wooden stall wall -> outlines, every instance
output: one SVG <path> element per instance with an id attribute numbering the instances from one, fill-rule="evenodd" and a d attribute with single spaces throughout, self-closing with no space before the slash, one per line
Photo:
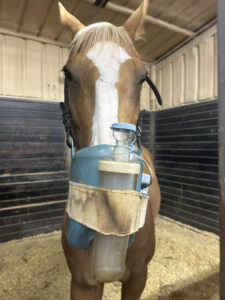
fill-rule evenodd
<path id="1" fill-rule="evenodd" d="M 9 96 L 55 100 L 59 101 L 63 99 L 63 90 L 64 78 L 61 70 L 67 59 L 68 55 L 68 49 L 64 46 L 58 44 L 47 40 L 46 41 L 30 39 L 22 35 L 4 34 L 0 32 L 0 95 Z"/>
<path id="2" fill-rule="evenodd" d="M 155 166 L 161 189 L 162 199 L 160 214 L 204 230 L 214 232 L 218 234 L 219 230 L 218 220 L 219 216 L 218 210 L 219 202 L 218 171 L 218 104 L 216 100 L 212 100 L 160 111 L 150 112 L 146 112 L 144 116 L 144 121 L 143 144 L 151 150 L 154 149 Z"/>
<path id="3" fill-rule="evenodd" d="M 215 25 L 172 54 L 154 65 L 150 69 L 150 74 L 152 79 L 158 88 L 163 99 L 163 107 L 158 107 L 154 94 L 150 91 L 150 105 L 149 103 L 150 110 L 157 110 L 180 106 L 198 102 L 210 99 L 214 99 L 218 97 L 217 80 L 217 26 Z"/>
<path id="4" fill-rule="evenodd" d="M 23 237 L 52 231 L 60 228 L 68 190 L 68 177 L 65 164 L 65 140 L 64 131 L 59 103 L 55 102 L 40 101 L 17 99 L 1 98 L 0 103 L 0 242 L 21 238 Z"/>
<path id="5" fill-rule="evenodd" d="M 4 31 L 0 29 L 0 95 L 27 98 L 32 98 L 50 100 L 63 101 L 64 95 L 64 77 L 61 71 L 63 66 L 66 62 L 69 54 L 67 44 L 59 43 L 53 41 L 35 38 L 31 36 L 23 34 L 17 34 L 13 33 L 9 34 L 9 31 Z M 141 97 L 141 108 L 150 109 L 150 97 L 148 84 L 143 84 L 143 87 Z"/>
<path id="6" fill-rule="evenodd" d="M 57 102 L 10 99 L 0 101 L 0 236 L 0 242 L 17 238 L 60 229 L 63 211 L 66 203 L 68 187 L 65 159 L 64 129 L 61 120 L 61 113 Z M 213 100 L 191 105 L 160 111 L 145 113 L 144 118 L 143 144 L 152 150 L 155 159 L 156 171 L 159 178 L 162 194 L 162 204 L 160 213 L 169 217 L 202 229 L 218 233 L 218 150 L 217 101 Z"/>

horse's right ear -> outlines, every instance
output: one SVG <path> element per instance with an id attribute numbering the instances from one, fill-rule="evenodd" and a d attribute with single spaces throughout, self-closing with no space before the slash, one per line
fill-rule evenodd
<path id="1" fill-rule="evenodd" d="M 142 37 L 143 32 L 143 28 L 144 18 L 147 12 L 147 11 L 149 0 L 142 0 L 142 1 L 140 5 L 126 21 L 123 26 L 124 26 L 129 35 L 133 41 L 137 40 Z"/>
<path id="2" fill-rule="evenodd" d="M 61 2 L 58 2 L 59 11 L 60 19 L 61 23 L 66 26 L 67 26 L 67 28 L 71 30 L 74 35 L 81 29 L 85 27 L 80 21 L 67 11 L 63 5 L 62 6 Z"/>

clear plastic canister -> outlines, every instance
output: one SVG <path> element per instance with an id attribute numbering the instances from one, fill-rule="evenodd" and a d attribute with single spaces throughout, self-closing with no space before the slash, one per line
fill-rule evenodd
<path id="1" fill-rule="evenodd" d="M 104 235 L 100 233 L 96 232 L 95 235 L 92 247 L 92 265 L 93 275 L 95 279 L 99 282 L 104 283 L 116 281 L 123 277 L 125 273 L 125 260 L 128 246 L 129 236 Z"/>
<path id="2" fill-rule="evenodd" d="M 95 278 L 98 282 L 110 282 L 118 280 L 124 276 L 125 272 L 125 262 L 127 250 L 128 246 L 129 236 L 104 235 L 100 233 L 96 232 L 92 247 L 92 266 L 93 274 Z M 103 160 L 99 161 L 99 186 L 109 189 L 132 190 L 136 190 L 137 178 L 140 171 L 140 164 L 133 162 L 125 162 L 123 158 L 122 161 L 105 161 Z"/>

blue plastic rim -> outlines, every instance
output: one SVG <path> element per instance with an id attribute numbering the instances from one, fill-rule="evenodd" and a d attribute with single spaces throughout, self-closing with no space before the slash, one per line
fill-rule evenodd
<path id="1" fill-rule="evenodd" d="M 110 128 L 113 129 L 117 129 L 128 130 L 136 132 L 136 125 L 135 125 L 128 123 L 113 123 Z"/>

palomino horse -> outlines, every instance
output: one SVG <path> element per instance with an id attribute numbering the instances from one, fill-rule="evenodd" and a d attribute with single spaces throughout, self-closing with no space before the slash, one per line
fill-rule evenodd
<path id="1" fill-rule="evenodd" d="M 148 0 L 143 0 L 140 6 L 128 19 L 123 26 L 119 27 L 104 22 L 90 25 L 86 27 L 72 15 L 59 3 L 60 17 L 62 22 L 75 36 L 72 42 L 69 57 L 64 69 L 67 80 L 68 98 L 69 108 L 72 118 L 72 128 L 76 149 L 80 149 L 91 145 L 106 144 L 114 144 L 110 130 L 110 125 L 115 122 L 123 122 L 136 124 L 140 110 L 140 94 L 142 81 L 146 74 L 146 70 L 135 49 L 133 42 L 140 37 L 144 17 L 147 10 Z M 160 204 L 160 191 L 157 178 L 154 173 L 153 182 L 149 190 L 150 199 L 148 205 L 144 226 L 137 232 L 133 243 L 128 250 L 126 260 L 126 275 L 121 279 L 122 285 L 122 300 L 139 300 L 146 283 L 147 271 L 147 265 L 153 256 L 155 248 L 155 242 L 154 219 L 158 213 Z M 90 270 L 90 251 L 70 247 L 66 233 L 66 215 L 65 213 L 62 226 L 62 244 L 70 271 L 72 275 L 71 284 L 71 300 L 102 300 L 103 284 L 97 282 L 92 276 Z M 154 172 L 153 160 L 150 153 L 145 149 L 143 156 L 148 162 Z"/>

